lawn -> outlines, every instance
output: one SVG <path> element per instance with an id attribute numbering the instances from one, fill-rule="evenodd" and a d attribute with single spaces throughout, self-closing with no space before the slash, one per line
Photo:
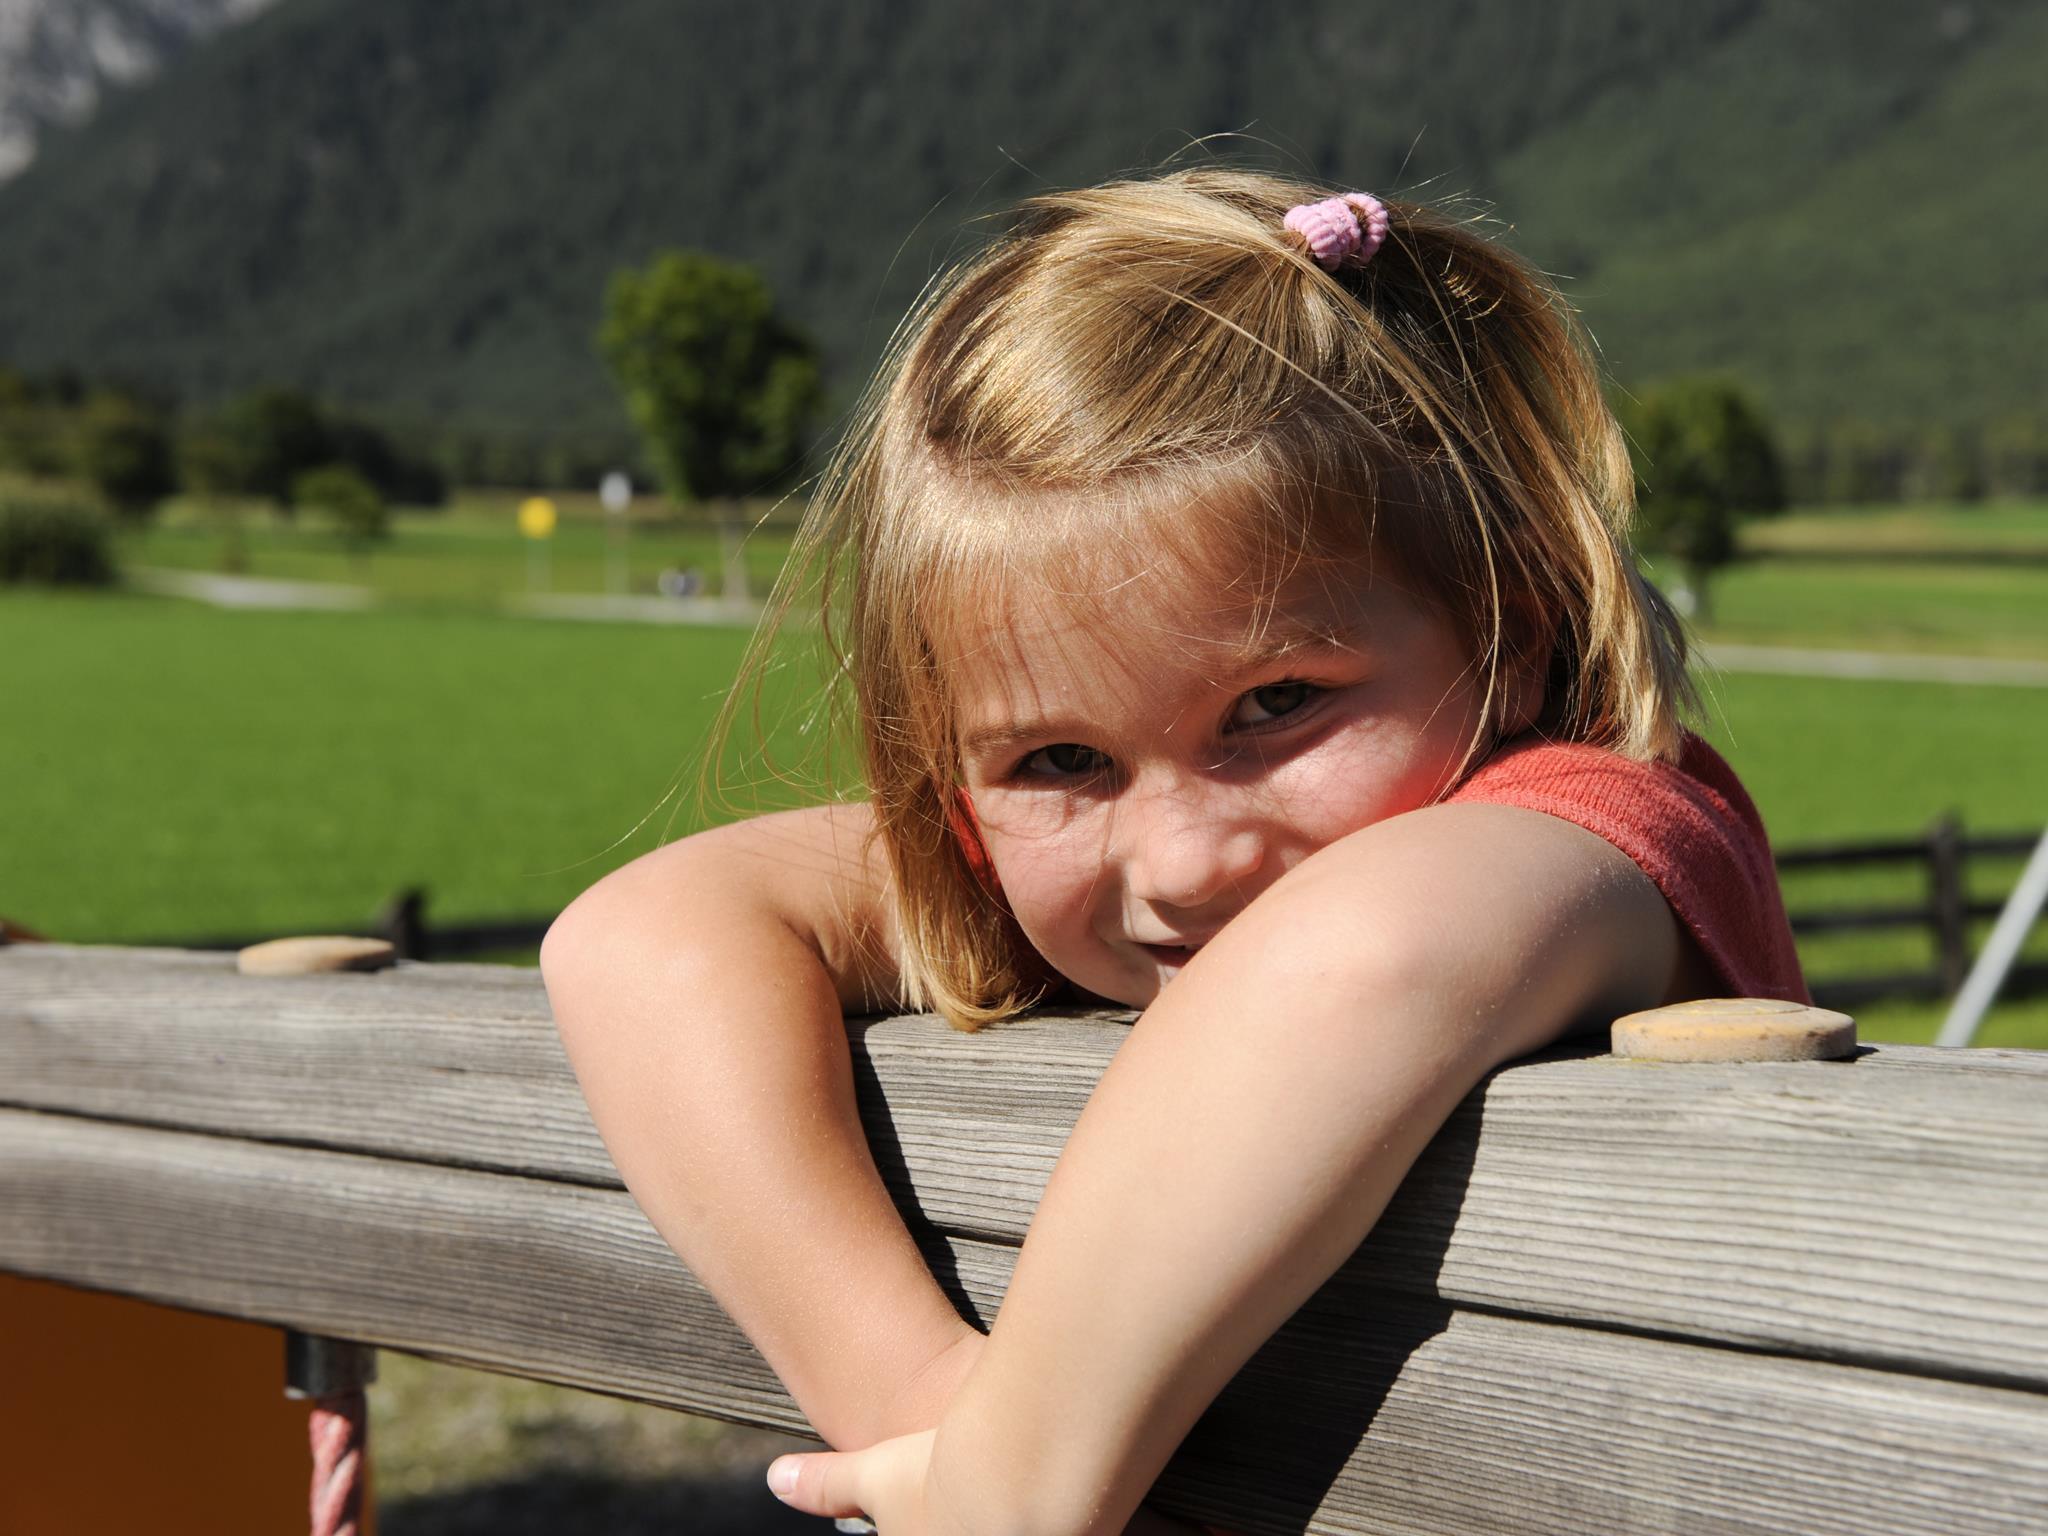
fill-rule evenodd
<path id="1" fill-rule="evenodd" d="M 2001 563 L 1915 561 L 1784 557 L 1748 560 L 1730 568 L 1713 582 L 1711 620 L 1702 627 L 1707 640 L 1820 648 L 1975 655 L 2048 660 L 2048 562 L 2009 558 Z"/>
<path id="2" fill-rule="evenodd" d="M 739 631 L 530 622 L 472 614 L 226 613 L 170 600 L 13 594 L 0 599 L 0 646 L 10 658 L 10 729 L 0 740 L 8 850 L 0 912 L 57 936 L 92 941 L 316 928 L 362 922 L 400 885 L 424 883 L 441 918 L 553 912 L 610 866 L 652 846 L 663 829 L 695 826 L 694 775 L 708 726 L 746 642 Z"/>
<path id="3" fill-rule="evenodd" d="M 1750 522 L 1742 529 L 1742 557 L 1713 579 L 1710 615 L 1701 625 L 1708 641 L 2048 659 L 2048 502 L 2004 502 L 1799 512 Z"/>
<path id="4" fill-rule="evenodd" d="M 2019 556 L 2048 560 L 2048 506 L 2038 501 L 2001 500 L 1992 502 L 1940 503 L 1800 510 L 1748 523 L 1743 532 L 1743 549 L 1753 555 L 1840 555 L 1998 559 Z"/>

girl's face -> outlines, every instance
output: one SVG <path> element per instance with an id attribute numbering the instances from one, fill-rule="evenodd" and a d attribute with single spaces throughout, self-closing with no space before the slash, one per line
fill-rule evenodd
<path id="1" fill-rule="evenodd" d="M 1152 572 L 1081 600 L 1042 592 L 1008 603 L 979 648 L 943 656 L 956 683 L 964 782 L 1002 890 L 1022 930 L 1050 966 L 1086 991 L 1135 1006 L 1148 1004 L 1198 949 L 1266 888 L 1318 849 L 1374 822 L 1432 803 L 1457 775 L 1479 718 L 1483 683 L 1452 623 L 1381 568 L 1375 577 L 1361 567 L 1354 582 L 1298 578 L 1264 608 Z"/>

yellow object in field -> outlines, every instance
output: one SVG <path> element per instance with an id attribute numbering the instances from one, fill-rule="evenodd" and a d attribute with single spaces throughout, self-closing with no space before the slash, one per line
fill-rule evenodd
<path id="1" fill-rule="evenodd" d="M 522 534 L 529 539 L 547 539 L 554 532 L 557 521 L 557 508 L 550 498 L 536 496 L 525 499 L 520 505 L 518 512 L 518 525 Z"/>

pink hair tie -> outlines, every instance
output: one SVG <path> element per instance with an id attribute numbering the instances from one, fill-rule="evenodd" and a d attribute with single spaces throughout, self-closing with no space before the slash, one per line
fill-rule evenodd
<path id="1" fill-rule="evenodd" d="M 1360 266 L 1370 260 L 1386 239 L 1390 221 L 1384 204 L 1373 195 L 1353 192 L 1294 207 L 1284 216 L 1283 227 L 1302 236 L 1310 253 L 1325 269 L 1334 271 L 1347 261 Z"/>

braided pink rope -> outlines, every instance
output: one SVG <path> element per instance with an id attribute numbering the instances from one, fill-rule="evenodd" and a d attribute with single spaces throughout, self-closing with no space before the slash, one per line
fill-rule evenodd
<path id="1" fill-rule="evenodd" d="M 1325 269 L 1334 271 L 1347 261 L 1361 266 L 1370 260 L 1389 235 L 1389 216 L 1383 203 L 1373 195 L 1353 192 L 1294 207 L 1283 218 L 1283 227 L 1302 236 L 1310 253 Z"/>
<path id="2" fill-rule="evenodd" d="M 361 1390 L 313 1398 L 309 1423 L 309 1438 L 314 1462 L 311 1490 L 311 1536 L 359 1536 L 366 1454 L 367 1422 L 365 1394 Z"/>

